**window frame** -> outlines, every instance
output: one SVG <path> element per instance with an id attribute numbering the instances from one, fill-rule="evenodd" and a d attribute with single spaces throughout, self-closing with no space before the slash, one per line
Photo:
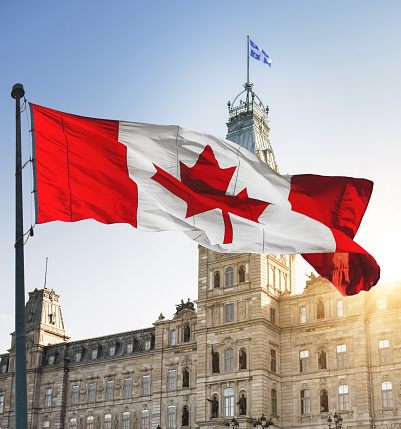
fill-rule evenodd
<path id="1" fill-rule="evenodd" d="M 4 412 L 4 395 L 1 395 L 0 398 L 0 414 L 3 414 Z"/>
<path id="2" fill-rule="evenodd" d="M 381 386 L 382 408 L 386 409 L 390 409 L 393 408 L 393 395 L 392 382 L 390 381 L 382 381 Z M 390 388 L 388 388 L 388 385 L 390 385 Z M 382 388 L 386 386 L 386 389 Z"/>
<path id="3" fill-rule="evenodd" d="M 172 346 L 176 345 L 176 330 L 174 329 L 172 330 L 170 330 L 170 346 Z"/>
<path id="4" fill-rule="evenodd" d="M 234 320 L 234 303 L 230 303 L 225 305 L 225 322 L 233 322 Z"/>
<path id="5" fill-rule="evenodd" d="M 310 389 L 302 389 L 300 393 L 300 397 L 301 403 L 300 401 L 301 409 L 301 415 L 310 415 L 311 410 L 311 406 Z M 307 395 L 306 397 L 306 393 L 307 391 Z"/>
<path id="6" fill-rule="evenodd" d="M 106 382 L 105 397 L 105 401 L 111 401 L 113 400 L 114 392 L 114 381 L 112 380 L 107 380 Z"/>
<path id="7" fill-rule="evenodd" d="M 95 402 L 96 392 L 96 383 L 89 383 L 88 390 L 88 402 Z"/>
<path id="8" fill-rule="evenodd" d="M 306 306 L 299 306 L 299 323 L 301 324 L 306 323 Z"/>
<path id="9" fill-rule="evenodd" d="M 309 372 L 309 350 L 302 350 L 299 352 L 300 368 L 300 372 L 302 373 Z"/>
<path id="10" fill-rule="evenodd" d="M 390 362 L 390 353 L 389 340 L 387 339 L 383 339 L 385 340 L 379 340 L 379 353 L 380 363 L 385 364 Z"/>
<path id="11" fill-rule="evenodd" d="M 71 390 L 71 404 L 74 405 L 78 404 L 79 400 L 79 385 L 72 385 Z"/>
<path id="12" fill-rule="evenodd" d="M 277 371 L 277 353 L 275 349 L 271 348 L 270 352 L 271 360 L 271 372 L 275 373 L 276 375 Z"/>
<path id="13" fill-rule="evenodd" d="M 345 385 L 339 385 L 338 388 L 338 405 L 339 411 L 346 411 L 350 410 L 349 391 L 349 386 L 344 384 Z M 343 392 L 340 391 L 343 390 Z"/>
<path id="14" fill-rule="evenodd" d="M 343 317 L 344 315 L 344 305 L 343 300 L 337 300 L 336 307 L 336 316 L 339 317 Z"/>
<path id="15" fill-rule="evenodd" d="M 146 375 L 142 376 L 142 390 L 141 388 L 142 395 L 146 396 L 150 394 L 150 375 Z"/>
<path id="16" fill-rule="evenodd" d="M 224 349 L 224 372 L 233 372 L 234 370 L 234 348 Z"/>
<path id="17" fill-rule="evenodd" d="M 223 409 L 224 407 L 223 413 L 224 417 L 233 417 L 234 415 L 234 388 L 232 387 L 226 387 L 223 391 Z M 229 391 L 233 393 L 229 395 Z"/>
<path id="18" fill-rule="evenodd" d="M 51 407 L 52 403 L 52 388 L 46 388 L 45 393 L 45 402 L 44 407 Z"/>
<path id="19" fill-rule="evenodd" d="M 169 369 L 167 375 L 167 390 L 171 391 L 176 389 L 176 370 L 174 369 Z"/>
<path id="20" fill-rule="evenodd" d="M 175 405 L 170 405 L 168 406 L 167 407 L 167 411 L 166 428 L 170 429 L 171 428 L 175 428 L 176 409 Z"/>
<path id="21" fill-rule="evenodd" d="M 233 267 L 228 267 L 225 271 L 225 287 L 232 287 L 234 284 L 234 271 Z"/>
<path id="22" fill-rule="evenodd" d="M 336 346 L 336 353 L 337 367 L 340 368 L 346 368 L 347 366 L 347 349 L 346 344 L 341 344 Z"/>
<path id="23" fill-rule="evenodd" d="M 128 411 L 124 411 L 122 415 L 122 429 L 129 429 L 130 425 L 130 413 Z"/>
<path id="24" fill-rule="evenodd" d="M 277 398 L 277 390 L 273 388 L 271 390 L 271 407 L 272 413 L 274 416 L 278 415 Z"/>
<path id="25" fill-rule="evenodd" d="M 132 377 L 128 377 L 123 379 L 123 397 L 126 398 L 130 398 L 132 393 Z"/>
<path id="26" fill-rule="evenodd" d="M 149 411 L 148 409 L 145 409 L 141 410 L 141 420 L 140 425 L 141 423 L 141 429 L 148 429 L 149 425 Z"/>

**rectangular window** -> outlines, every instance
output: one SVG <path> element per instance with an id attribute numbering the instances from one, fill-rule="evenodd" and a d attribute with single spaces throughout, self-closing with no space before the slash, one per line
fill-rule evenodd
<path id="1" fill-rule="evenodd" d="M 141 415 L 141 429 L 148 429 L 149 425 L 149 411 L 147 410 L 142 410 Z"/>
<path id="2" fill-rule="evenodd" d="M 271 372 L 276 373 L 276 350 L 272 349 L 271 350 Z"/>
<path id="3" fill-rule="evenodd" d="M 234 304 L 227 304 L 229 305 L 225 305 L 225 321 L 228 322 L 233 321 L 234 319 Z"/>
<path id="4" fill-rule="evenodd" d="M 278 414 L 277 409 L 277 392 L 275 389 L 271 389 L 271 406 L 273 416 Z"/>
<path id="5" fill-rule="evenodd" d="M 93 349 L 95 350 L 92 350 L 91 354 L 92 360 L 93 360 L 97 359 L 97 355 L 98 353 L 97 349 Z"/>
<path id="6" fill-rule="evenodd" d="M 344 410 L 349 410 L 349 393 L 348 386 L 346 385 L 340 385 L 339 388 L 339 410 L 343 411 Z"/>
<path id="7" fill-rule="evenodd" d="M 142 377 L 142 394 L 145 395 L 149 395 L 149 390 L 150 376 L 148 375 L 146 375 Z"/>
<path id="8" fill-rule="evenodd" d="M 176 370 L 169 370 L 168 373 L 168 377 L 167 382 L 168 380 L 168 387 L 167 385 L 168 390 L 174 390 L 175 388 L 176 374 Z"/>
<path id="9" fill-rule="evenodd" d="M 379 342 L 380 358 L 380 362 L 383 363 L 389 363 L 390 361 L 389 341 L 390 340 L 380 340 Z"/>
<path id="10" fill-rule="evenodd" d="M 386 299 L 384 298 L 379 298 L 376 303 L 377 305 L 377 309 L 382 309 L 380 310 L 386 309 Z"/>
<path id="11" fill-rule="evenodd" d="M 124 380 L 123 395 L 126 399 L 127 398 L 131 397 L 131 393 L 132 379 L 130 378 L 125 378 Z"/>
<path id="12" fill-rule="evenodd" d="M 96 383 L 91 383 L 89 384 L 88 393 L 88 402 L 94 402 L 95 400 Z"/>
<path id="13" fill-rule="evenodd" d="M 75 362 L 80 362 L 81 360 L 81 352 L 76 352 L 75 355 Z"/>
<path id="14" fill-rule="evenodd" d="M 43 429 L 49 429 L 50 427 L 50 422 L 47 420 L 43 422 Z"/>
<path id="15" fill-rule="evenodd" d="M 383 408 L 392 408 L 393 406 L 392 384 L 391 382 L 383 382 L 382 385 L 382 404 Z"/>
<path id="16" fill-rule="evenodd" d="M 109 349 L 109 356 L 114 356 L 115 354 L 115 346 L 110 346 Z"/>
<path id="17" fill-rule="evenodd" d="M 128 344 L 127 345 L 127 353 L 132 353 L 133 349 L 133 345 L 134 344 L 130 343 Z"/>
<path id="18" fill-rule="evenodd" d="M 129 429 L 130 414 L 129 412 L 125 412 L 123 413 L 122 422 L 122 429 Z"/>
<path id="19" fill-rule="evenodd" d="M 309 415 L 310 413 L 310 390 L 306 389 L 301 391 L 301 414 L 304 415 Z"/>
<path id="20" fill-rule="evenodd" d="M 92 416 L 88 416 L 87 418 L 86 429 L 93 429 L 94 427 L 94 417 Z"/>
<path id="21" fill-rule="evenodd" d="M 344 344 L 342 345 L 337 345 L 337 365 L 339 368 L 346 367 L 347 363 L 346 356 L 346 345 Z"/>
<path id="22" fill-rule="evenodd" d="M 74 404 L 78 404 L 79 386 L 77 385 L 73 385 L 72 388 L 71 403 Z"/>
<path id="23" fill-rule="evenodd" d="M 70 420 L 69 429 L 76 429 L 77 425 L 77 419 L 75 418 L 71 418 Z"/>
<path id="24" fill-rule="evenodd" d="M 306 323 L 306 308 L 305 306 L 301 306 L 300 308 L 299 306 L 299 322 L 302 323 Z"/>
<path id="25" fill-rule="evenodd" d="M 113 381 L 107 381 L 106 384 L 106 400 L 112 400 L 113 398 Z"/>
<path id="26" fill-rule="evenodd" d="M 0 414 L 4 413 L 4 396 L 0 396 Z"/>
<path id="27" fill-rule="evenodd" d="M 338 301 L 337 302 L 337 317 L 342 317 L 343 315 L 343 302 L 344 301 L 340 300 Z"/>
<path id="28" fill-rule="evenodd" d="M 144 343 L 144 349 L 145 351 L 149 351 L 151 347 L 151 342 L 150 340 L 146 340 Z"/>
<path id="29" fill-rule="evenodd" d="M 168 406 L 167 409 L 167 428 L 174 428 L 175 426 L 175 406 Z"/>
<path id="30" fill-rule="evenodd" d="M 230 372 L 234 370 L 234 349 L 228 349 L 224 351 L 224 364 L 225 372 Z"/>
<path id="31" fill-rule="evenodd" d="M 176 332 L 175 330 L 171 330 L 170 333 L 170 344 L 171 346 L 176 345 Z"/>
<path id="32" fill-rule="evenodd" d="M 308 372 L 309 370 L 309 351 L 307 350 L 302 350 L 304 351 L 300 351 L 300 372 Z"/>
<path id="33" fill-rule="evenodd" d="M 48 362 L 49 366 L 52 366 L 53 365 L 55 360 L 55 356 L 54 355 L 50 355 L 49 357 L 49 361 Z"/>
<path id="34" fill-rule="evenodd" d="M 233 417 L 234 415 L 234 389 L 232 388 L 228 388 L 224 389 L 224 416 L 227 417 Z"/>
<path id="35" fill-rule="evenodd" d="M 52 392 L 52 388 L 47 388 L 45 392 L 45 407 L 50 407 L 51 405 Z"/>
<path id="36" fill-rule="evenodd" d="M 276 322 L 276 313 L 275 309 L 271 307 L 270 310 L 270 319 L 271 323 L 275 324 Z"/>

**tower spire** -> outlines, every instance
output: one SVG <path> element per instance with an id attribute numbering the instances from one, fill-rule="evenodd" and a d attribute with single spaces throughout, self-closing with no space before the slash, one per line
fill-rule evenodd
<path id="1" fill-rule="evenodd" d="M 231 141 L 236 143 L 258 156 L 261 160 L 265 162 L 278 173 L 278 168 L 269 138 L 268 114 L 269 110 L 268 106 L 265 107 L 260 99 L 253 90 L 253 84 L 248 81 L 244 85 L 244 90 L 235 97 L 233 102 L 228 101 L 229 118 L 227 123 L 228 131 L 226 138 Z M 244 93 L 245 102 L 239 97 Z"/>

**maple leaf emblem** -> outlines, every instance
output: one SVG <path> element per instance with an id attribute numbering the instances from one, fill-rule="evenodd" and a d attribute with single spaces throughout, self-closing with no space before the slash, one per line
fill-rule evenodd
<path id="1" fill-rule="evenodd" d="M 232 167 L 224 169 L 220 168 L 211 147 L 208 144 L 200 155 L 195 165 L 191 168 L 180 162 L 181 180 L 180 181 L 168 173 L 154 164 L 157 172 L 152 178 L 172 193 L 182 199 L 187 203 L 187 209 L 186 218 L 215 209 L 221 209 L 225 227 L 224 244 L 232 243 L 233 237 L 233 230 L 229 215 L 230 213 L 258 223 L 258 219 L 269 203 L 248 197 L 247 191 L 245 187 L 237 196 L 226 195 L 227 188 L 237 167 Z"/>

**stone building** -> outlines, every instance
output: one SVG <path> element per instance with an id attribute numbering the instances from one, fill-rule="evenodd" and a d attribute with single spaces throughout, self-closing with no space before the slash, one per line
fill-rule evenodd
<path id="1" fill-rule="evenodd" d="M 28 421 L 29 428 L 96 429 L 222 428 L 235 416 L 240 429 L 252 429 L 256 419 L 265 416 L 279 428 L 327 428 L 327 418 L 337 412 L 343 419 L 343 428 L 401 428 L 401 355 L 401 282 L 381 285 L 352 297 L 343 297 L 325 280 L 312 274 L 301 294 L 296 294 L 295 275 L 295 259 L 293 255 L 220 254 L 199 246 L 198 295 L 196 306 L 189 300 L 178 304 L 173 318 L 167 321 L 161 313 L 151 328 L 73 342 L 66 336 L 58 295 L 51 289 L 31 291 L 26 307 L 27 347 Z M 229 105 L 228 137 L 252 151 L 277 170 L 277 166 L 268 137 L 267 110 L 252 92 L 252 87 L 247 85 L 244 92 L 245 101 Z M 0 354 L 0 429 L 14 429 L 14 337 L 8 353 Z"/>

